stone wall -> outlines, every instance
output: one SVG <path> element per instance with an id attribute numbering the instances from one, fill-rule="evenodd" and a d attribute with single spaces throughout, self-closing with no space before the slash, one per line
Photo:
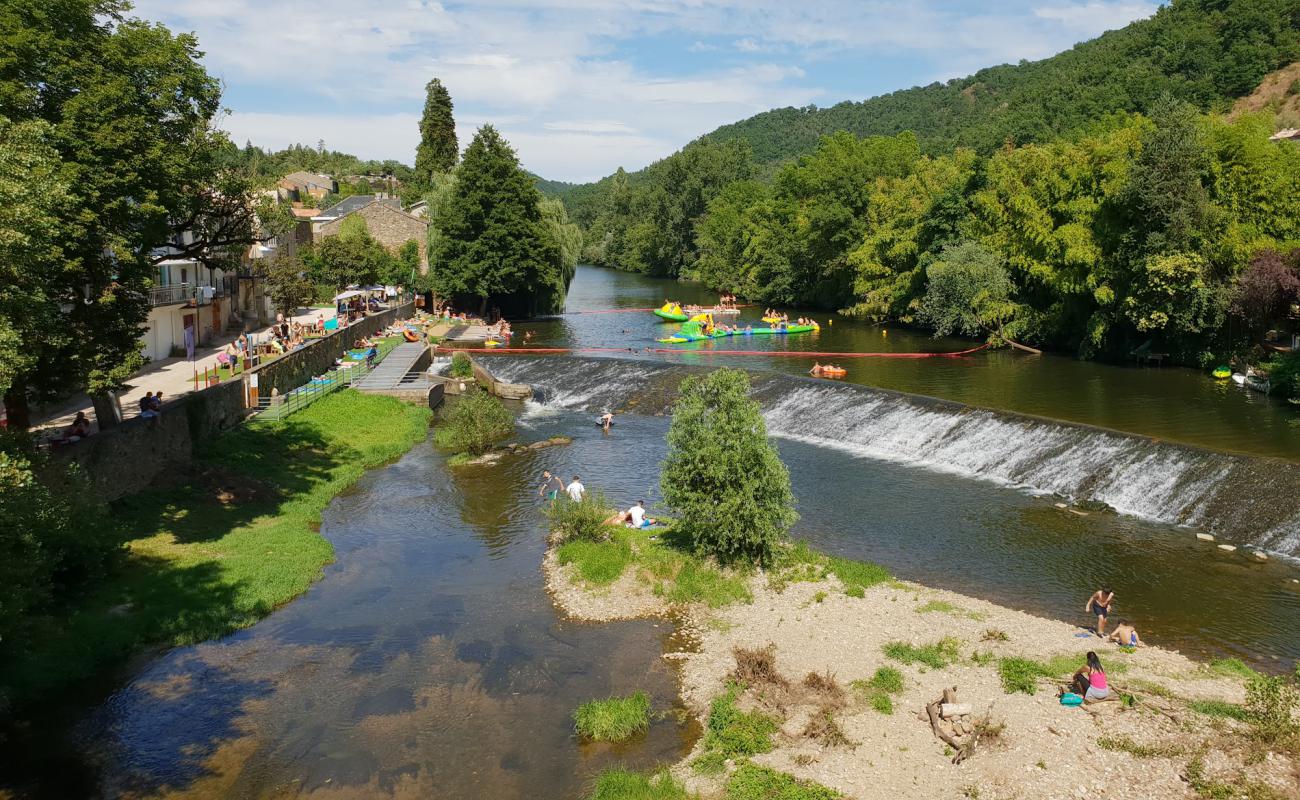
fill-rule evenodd
<path id="1" fill-rule="evenodd" d="M 78 462 L 91 483 L 92 489 L 102 501 L 111 501 L 147 488 L 167 472 L 184 472 L 192 462 L 194 444 L 235 427 L 247 417 L 245 377 L 187 394 L 164 404 L 161 415 L 155 419 L 132 418 L 111 429 L 55 451 L 56 456 Z M 245 374 L 259 374 L 259 391 L 265 394 L 275 385 L 283 393 L 305 382 L 314 374 L 325 371 L 357 337 L 377 332 L 395 320 L 410 318 L 415 305 L 409 302 L 380 313 L 312 343 L 305 348 Z"/>
<path id="2" fill-rule="evenodd" d="M 370 235 L 395 255 L 407 241 L 414 240 L 418 243 L 422 270 L 427 272 L 428 264 L 426 251 L 429 222 L 379 201 L 375 201 L 329 222 L 322 223 L 316 233 L 316 239 L 320 239 L 340 234 L 344 221 L 356 215 L 364 219 Z"/>
<path id="3" fill-rule="evenodd" d="M 244 388 L 241 381 L 230 381 L 179 398 L 163 405 L 161 415 L 155 419 L 132 418 L 109 430 L 89 437 L 75 444 L 56 450 L 56 456 L 76 462 L 87 476 L 96 495 L 103 501 L 111 501 L 147 488 L 162 474 L 184 470 L 192 462 L 194 442 L 211 437 L 240 423 L 246 415 Z"/>
<path id="4" fill-rule="evenodd" d="M 274 389 L 281 395 L 304 384 L 312 377 L 323 373 L 333 366 L 346 350 L 353 348 L 357 339 L 378 332 L 393 322 L 411 317 L 414 312 L 414 304 L 409 302 L 380 313 L 369 316 L 363 320 L 313 341 L 304 348 L 249 371 L 248 376 L 257 375 L 257 391 L 261 397 L 269 397 Z"/>

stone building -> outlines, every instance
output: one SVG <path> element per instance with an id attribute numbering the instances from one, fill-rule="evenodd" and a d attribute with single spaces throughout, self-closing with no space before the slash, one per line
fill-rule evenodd
<path id="1" fill-rule="evenodd" d="M 419 247 L 421 271 L 427 273 L 428 261 L 426 253 L 429 221 L 402 210 L 397 199 L 377 196 L 353 196 L 346 199 L 333 208 L 312 219 L 313 239 L 317 243 L 325 238 L 339 234 L 346 219 L 355 215 L 363 219 L 371 236 L 395 255 L 407 241 L 415 240 Z"/>

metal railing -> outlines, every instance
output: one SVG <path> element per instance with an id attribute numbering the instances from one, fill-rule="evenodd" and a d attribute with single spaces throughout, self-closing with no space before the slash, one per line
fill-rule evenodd
<path id="1" fill-rule="evenodd" d="M 259 397 L 255 416 L 257 420 L 277 420 L 285 418 L 303 409 L 334 391 L 349 387 L 370 373 L 400 342 L 386 339 L 375 344 L 377 352 L 372 365 L 364 360 L 347 362 L 350 366 L 333 368 L 320 377 L 314 377 L 305 384 L 277 397 Z"/>
<path id="2" fill-rule="evenodd" d="M 154 306 L 184 303 L 196 298 L 198 293 L 198 286 L 187 283 L 152 288 L 150 292 L 150 303 Z"/>

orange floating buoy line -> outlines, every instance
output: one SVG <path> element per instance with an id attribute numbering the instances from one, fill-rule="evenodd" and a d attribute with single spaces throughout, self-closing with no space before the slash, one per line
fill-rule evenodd
<path id="1" fill-rule="evenodd" d="M 955 352 L 917 353 L 849 352 L 718 350 L 711 349 L 689 350 L 669 348 L 610 348 L 592 347 L 570 348 L 502 348 L 493 350 L 473 348 L 456 348 L 437 346 L 434 351 L 443 353 L 468 352 L 485 355 L 502 355 L 559 354 L 592 352 L 694 355 L 715 355 L 757 357 L 767 356 L 817 358 L 893 358 L 912 359 L 935 358 L 956 358 L 973 354 L 988 348 L 989 344 L 985 343 L 977 347 Z"/>

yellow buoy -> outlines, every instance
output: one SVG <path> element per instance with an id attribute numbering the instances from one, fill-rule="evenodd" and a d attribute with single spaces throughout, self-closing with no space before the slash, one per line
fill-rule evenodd
<path id="1" fill-rule="evenodd" d="M 882 337 L 887 337 L 887 329 L 882 329 Z"/>

